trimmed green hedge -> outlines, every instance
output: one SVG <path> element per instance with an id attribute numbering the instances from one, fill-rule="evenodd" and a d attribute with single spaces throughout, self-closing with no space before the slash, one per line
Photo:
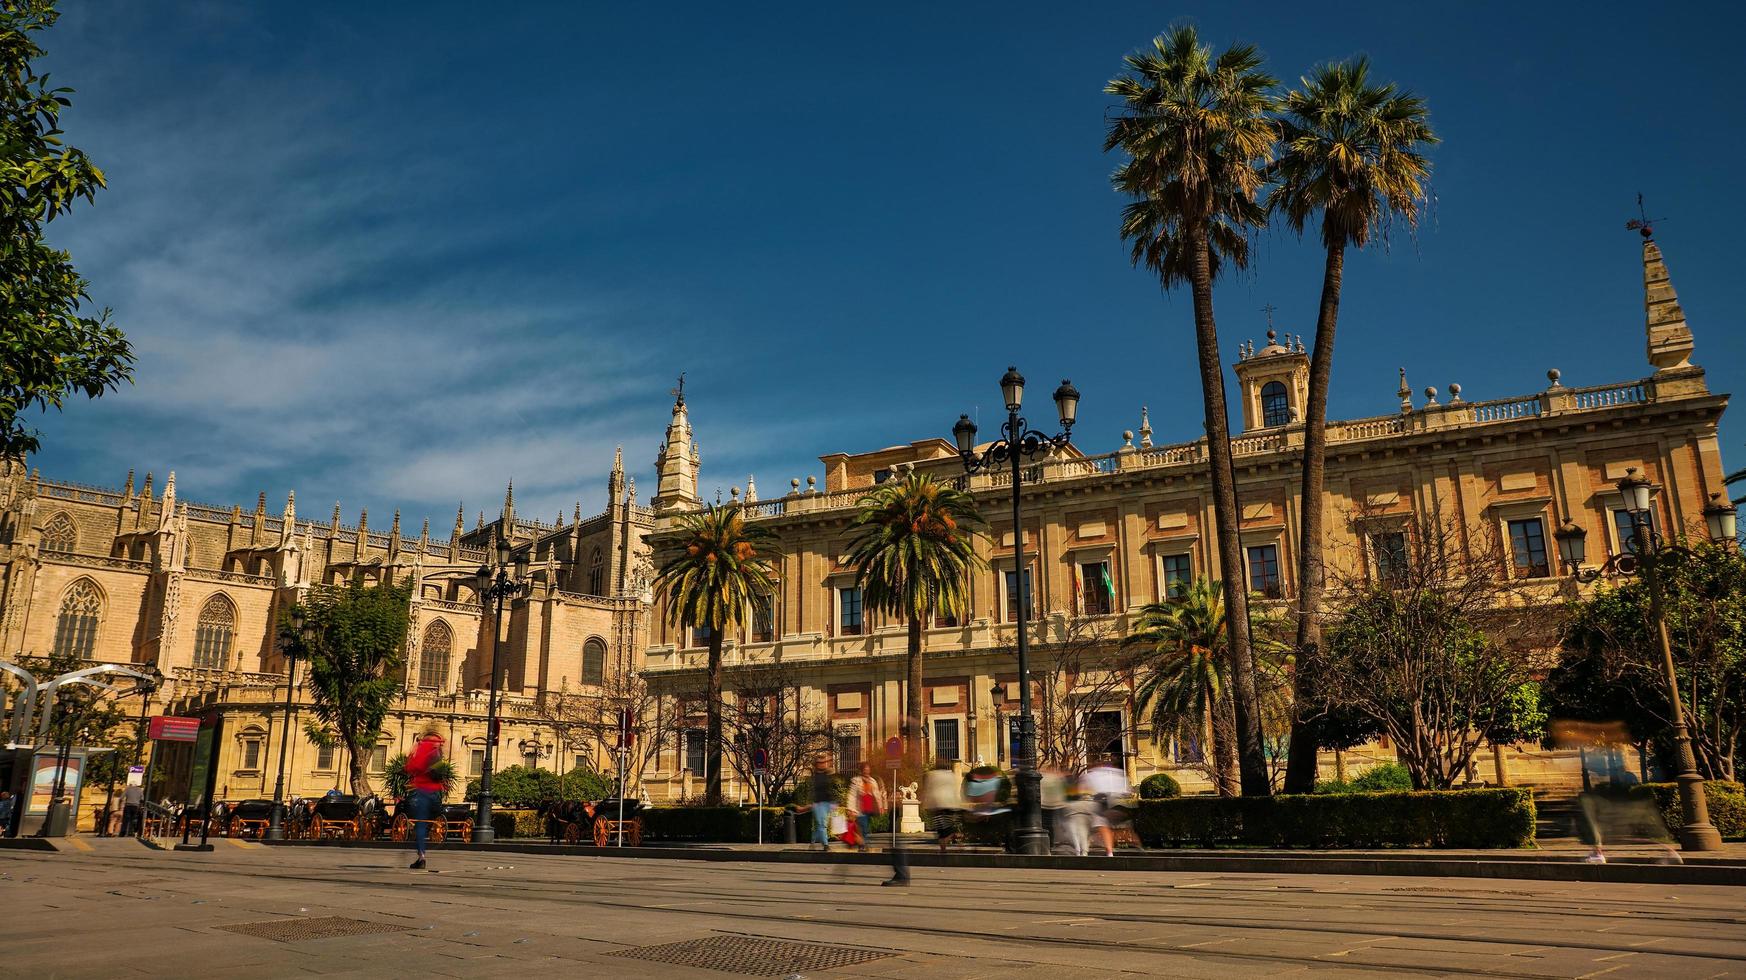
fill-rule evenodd
<path id="1" fill-rule="evenodd" d="M 1741 783 L 1724 781 L 1705 781 L 1707 807 L 1711 823 L 1723 837 L 1746 837 L 1746 790 Z M 1678 794 L 1678 784 L 1670 782 L 1639 785 L 1631 789 L 1633 795 L 1648 794 L 1653 797 L 1669 829 L 1675 833 L 1684 821 L 1683 811 Z"/>
<path id="2" fill-rule="evenodd" d="M 1357 793 L 1240 798 L 1198 797 L 1141 801 L 1135 818 L 1137 833 L 1148 846 L 1219 846 L 1232 844 L 1271 847 L 1340 848 L 1410 847 L 1481 848 L 1530 846 L 1534 840 L 1535 810 L 1529 789 L 1503 788 L 1430 792 Z"/>
<path id="3" fill-rule="evenodd" d="M 1139 794 L 1142 799 L 1166 799 L 1177 798 L 1182 795 L 1180 785 L 1173 777 L 1166 773 L 1159 772 L 1145 778 L 1141 783 L 1139 789 Z"/>

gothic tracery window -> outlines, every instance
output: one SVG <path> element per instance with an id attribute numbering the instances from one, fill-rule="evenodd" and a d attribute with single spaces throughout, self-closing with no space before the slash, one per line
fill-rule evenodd
<path id="1" fill-rule="evenodd" d="M 426 628 L 420 648 L 419 685 L 424 688 L 445 688 L 449 672 L 453 635 L 451 628 L 443 620 L 436 620 Z"/>
<path id="2" fill-rule="evenodd" d="M 229 665 L 229 657 L 235 632 L 236 609 L 233 603 L 221 593 L 215 593 L 203 605 L 196 626 L 193 665 L 198 668 L 223 669 Z"/>
<path id="3" fill-rule="evenodd" d="M 92 656 L 103 607 L 102 594 L 89 579 L 81 579 L 68 588 L 63 597 L 56 623 L 53 651 L 56 656 L 70 656 L 87 659 Z"/>
<path id="4" fill-rule="evenodd" d="M 593 551 L 590 561 L 589 586 L 588 594 L 597 596 L 604 595 L 605 573 L 603 553 L 597 546 Z"/>
<path id="5" fill-rule="evenodd" d="M 40 549 L 44 551 L 71 553 L 76 551 L 77 541 L 77 529 L 66 513 L 58 513 L 43 526 Z"/>

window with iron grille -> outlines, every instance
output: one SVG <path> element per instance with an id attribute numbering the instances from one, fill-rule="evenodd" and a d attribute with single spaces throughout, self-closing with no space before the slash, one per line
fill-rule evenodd
<path id="1" fill-rule="evenodd" d="M 706 775 L 706 733 L 704 729 L 686 729 L 683 734 L 683 742 L 685 767 L 695 775 Z"/>
<path id="2" fill-rule="evenodd" d="M 319 771 L 329 771 L 334 770 L 337 745 L 317 745 L 315 769 Z"/>
<path id="3" fill-rule="evenodd" d="M 1408 568 L 1408 558 L 1405 532 L 1391 531 L 1371 534 L 1371 541 L 1377 573 L 1379 581 L 1388 582 L 1396 579 L 1405 574 Z"/>
<path id="4" fill-rule="evenodd" d="M 933 723 L 933 739 L 934 757 L 936 762 L 955 762 L 961 758 L 959 735 L 960 731 L 959 719 L 935 719 Z"/>
<path id="5" fill-rule="evenodd" d="M 1160 570 L 1162 585 L 1162 598 L 1166 600 L 1180 598 L 1186 595 L 1192 581 L 1192 557 L 1187 554 L 1167 554 L 1160 557 Z"/>
<path id="6" fill-rule="evenodd" d="M 1290 420 L 1289 398 L 1286 387 L 1280 381 L 1270 381 L 1263 386 L 1260 393 L 1264 427 L 1273 427 L 1287 424 Z"/>

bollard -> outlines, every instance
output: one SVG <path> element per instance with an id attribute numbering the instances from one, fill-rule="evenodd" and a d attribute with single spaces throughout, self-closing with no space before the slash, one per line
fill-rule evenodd
<path id="1" fill-rule="evenodd" d="M 796 832 L 796 824 L 795 811 L 792 807 L 784 808 L 783 820 L 784 824 L 784 839 L 787 844 L 793 844 L 797 843 Z"/>

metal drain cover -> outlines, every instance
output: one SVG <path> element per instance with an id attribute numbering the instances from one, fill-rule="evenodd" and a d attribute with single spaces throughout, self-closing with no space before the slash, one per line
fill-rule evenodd
<path id="1" fill-rule="evenodd" d="M 786 976 L 808 970 L 824 970 L 867 962 L 893 955 L 889 952 L 861 948 L 833 946 L 740 936 L 716 936 L 707 938 L 661 945 L 638 947 L 615 952 L 611 955 L 753 976 Z"/>
<path id="2" fill-rule="evenodd" d="M 403 932 L 408 931 L 406 926 L 389 924 L 336 916 L 291 918 L 217 926 L 216 928 L 242 935 L 282 942 L 290 942 L 351 936 Z"/>

